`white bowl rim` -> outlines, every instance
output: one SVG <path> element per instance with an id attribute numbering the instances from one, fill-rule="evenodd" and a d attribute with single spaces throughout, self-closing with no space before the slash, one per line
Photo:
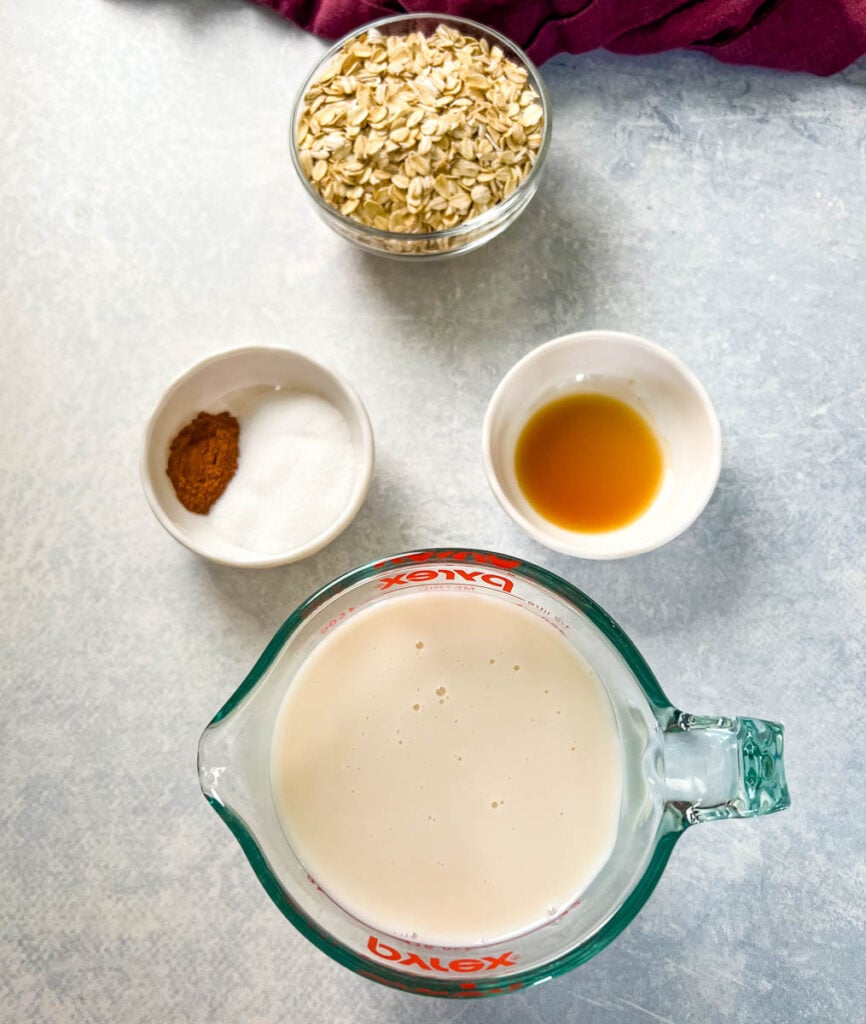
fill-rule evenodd
<path id="1" fill-rule="evenodd" d="M 703 512 L 716 488 L 721 470 L 722 451 L 720 422 L 708 393 L 699 379 L 680 358 L 658 343 L 632 333 L 603 329 L 593 329 L 563 335 L 537 346 L 515 363 L 499 382 L 487 405 L 482 426 L 482 455 L 487 481 L 501 507 L 512 519 L 536 540 L 550 549 L 572 556 L 595 560 L 610 560 L 643 554 L 661 547 L 685 532 Z M 630 345 L 642 349 L 670 367 L 680 376 L 699 400 L 710 430 L 712 449 L 704 485 L 690 515 L 682 518 L 652 540 L 642 544 L 617 547 L 614 543 L 608 550 L 588 552 L 582 544 L 583 538 L 590 537 L 597 540 L 605 534 L 574 532 L 574 542 L 568 543 L 542 529 L 528 519 L 510 502 L 501 485 L 491 456 L 492 424 L 498 405 L 510 384 L 532 364 L 544 358 L 555 349 L 600 342 L 610 342 Z M 609 534 L 614 541 L 618 531 L 614 530 Z"/>
<path id="2" fill-rule="evenodd" d="M 212 562 L 238 568 L 271 568 L 296 562 L 317 553 L 344 531 L 355 517 L 366 499 L 373 476 L 375 457 L 375 442 L 369 415 L 357 391 L 343 376 L 298 350 L 280 346 L 251 345 L 225 349 L 211 354 L 193 364 L 176 376 L 163 391 L 145 426 L 139 464 L 140 477 L 147 502 L 158 521 L 171 536 L 190 551 Z M 202 550 L 169 516 L 156 496 L 148 463 L 154 429 L 158 419 L 171 397 L 179 387 L 212 364 L 234 357 L 257 354 L 286 355 L 298 362 L 305 363 L 317 373 L 331 380 L 344 395 L 360 432 L 361 446 L 360 472 L 353 492 L 342 514 L 330 527 L 303 546 L 267 556 L 258 556 L 252 551 L 250 559 L 237 559 Z"/>

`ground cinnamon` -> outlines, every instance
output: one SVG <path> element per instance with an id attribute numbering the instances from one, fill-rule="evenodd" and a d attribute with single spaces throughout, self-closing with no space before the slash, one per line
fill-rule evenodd
<path id="1" fill-rule="evenodd" d="M 217 414 L 201 412 L 177 434 L 170 445 L 167 472 L 179 501 L 190 511 L 200 514 L 207 514 L 212 506 L 222 494 L 236 472 L 239 453 L 239 422 L 228 411 Z"/>

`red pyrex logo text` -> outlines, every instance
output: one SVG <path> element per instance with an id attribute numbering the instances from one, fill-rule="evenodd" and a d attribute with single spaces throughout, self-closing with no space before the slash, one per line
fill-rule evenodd
<path id="1" fill-rule="evenodd" d="M 396 585 L 403 585 L 407 583 L 431 583 L 435 581 L 481 583 L 507 593 L 512 591 L 514 582 L 507 577 L 481 570 L 443 568 L 415 569 L 398 572 L 381 580 L 377 585 L 378 589 L 386 590 Z M 393 558 L 376 564 L 375 569 L 410 562 L 423 563 L 438 560 L 464 561 L 468 559 L 500 569 L 515 569 L 521 564 L 519 560 L 508 559 L 488 553 L 468 551 L 443 551 L 422 552 Z"/>
<path id="2" fill-rule="evenodd" d="M 402 952 L 370 935 L 367 944 L 368 949 L 381 959 L 395 962 L 399 961 L 400 965 L 417 967 L 425 971 L 434 971 L 442 973 L 469 973 L 494 970 L 501 967 L 516 967 L 513 950 L 497 956 L 484 956 L 477 958 L 460 957 L 443 964 L 439 958 L 434 956 L 427 959 L 417 954 Z"/>
<path id="3" fill-rule="evenodd" d="M 381 590 L 386 590 L 395 585 L 420 582 L 432 582 L 438 580 L 476 582 L 480 582 L 508 593 L 513 589 L 513 582 L 504 576 L 487 573 L 483 573 L 479 570 L 469 571 L 459 569 L 455 570 L 442 568 L 437 570 L 416 570 L 396 574 L 382 579 L 376 586 Z"/>

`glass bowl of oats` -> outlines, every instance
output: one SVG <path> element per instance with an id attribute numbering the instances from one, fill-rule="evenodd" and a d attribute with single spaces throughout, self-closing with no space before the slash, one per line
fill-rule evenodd
<path id="1" fill-rule="evenodd" d="M 298 94 L 292 114 L 290 149 L 294 166 L 319 215 L 337 233 L 366 251 L 396 258 L 427 259 L 468 252 L 498 235 L 517 219 L 537 191 L 551 132 L 550 102 L 542 78 L 528 57 L 504 36 L 472 20 L 435 14 L 395 16 L 366 25 L 336 43 L 312 70 Z"/>

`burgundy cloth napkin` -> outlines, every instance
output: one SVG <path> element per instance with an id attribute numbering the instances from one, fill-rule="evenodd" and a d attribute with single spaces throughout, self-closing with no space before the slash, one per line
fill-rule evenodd
<path id="1" fill-rule="evenodd" d="M 382 0 L 252 0 L 281 14 L 314 33 L 329 38 L 338 37 L 371 20 L 400 13 L 429 11 L 469 17 L 495 28 L 524 48 L 537 64 L 560 52 L 579 53 L 602 47 L 618 53 L 643 54 L 684 47 L 709 53 L 722 61 L 824 75 L 836 73 L 866 53 L 866 0 L 605 0 Z"/>

